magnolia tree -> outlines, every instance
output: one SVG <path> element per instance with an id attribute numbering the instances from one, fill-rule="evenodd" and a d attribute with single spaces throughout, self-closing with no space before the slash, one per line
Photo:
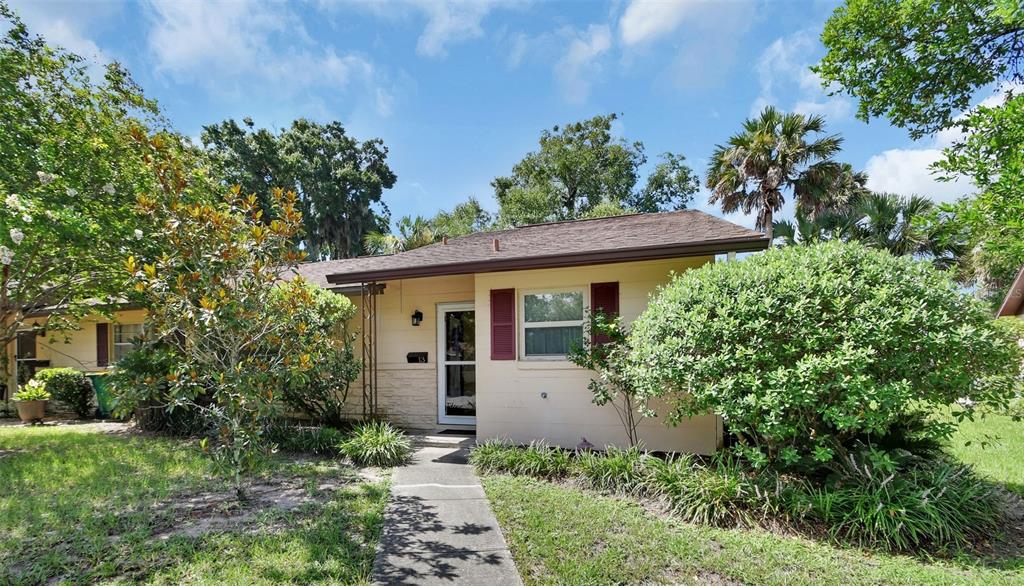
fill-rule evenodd
<path id="1" fill-rule="evenodd" d="M 240 497 L 244 497 L 242 478 L 261 464 L 271 448 L 263 433 L 269 419 L 278 411 L 280 389 L 315 366 L 318 349 L 332 345 L 329 333 L 309 322 L 306 310 L 315 305 L 315 293 L 302 279 L 282 280 L 304 256 L 293 245 L 302 224 L 294 193 L 274 189 L 271 204 L 275 219 L 266 224 L 258 198 L 233 187 L 222 201 L 211 203 L 195 197 L 189 171 L 166 153 L 161 143 L 147 140 L 139 144 L 161 182 L 152 194 L 138 197 L 137 208 L 162 251 L 150 257 L 129 256 L 125 262 L 134 295 L 148 310 L 139 351 L 169 356 L 162 381 L 143 371 L 134 383 L 118 385 L 123 409 L 158 392 L 166 397 L 169 409 L 188 408 L 198 411 L 209 421 L 209 435 L 201 442 L 219 472 L 232 478 Z"/>
<path id="2" fill-rule="evenodd" d="M 124 293 L 124 278 L 118 259 L 124 258 L 126 249 L 150 245 L 132 208 L 136 192 L 153 189 L 156 178 L 136 148 L 134 135 L 146 135 L 163 126 L 155 103 L 147 100 L 125 71 L 115 64 L 106 68 L 102 77 L 89 76 L 86 62 L 78 56 L 46 46 L 42 39 L 32 36 L 1 0 L 0 5 L 0 70 L 0 87 L 4 88 L 0 106 L 0 238 L 0 346 L 7 347 L 28 323 L 37 324 L 53 336 L 77 327 L 84 313 L 105 310 Z M 162 139 L 186 156 L 178 138 L 166 133 Z M 47 308 L 46 317 L 28 321 L 25 316 L 42 307 Z"/>
<path id="3" fill-rule="evenodd" d="M 972 404 L 1005 407 L 1017 388 L 1021 350 L 1012 334 L 993 318 L 981 302 L 962 292 L 948 276 L 925 263 L 856 245 L 835 243 L 777 249 L 737 262 L 709 264 L 677 276 L 653 298 L 647 310 L 632 325 L 627 373 L 641 401 L 662 396 L 671 407 L 670 421 L 710 413 L 720 415 L 739 442 L 737 449 L 755 464 L 781 467 L 828 468 L 842 463 L 850 452 L 882 444 L 905 431 L 909 421 L 924 439 L 938 439 L 953 431 L 944 418 L 929 417 L 937 410 L 961 401 L 969 408 L 953 411 L 960 417 L 972 417 Z"/>

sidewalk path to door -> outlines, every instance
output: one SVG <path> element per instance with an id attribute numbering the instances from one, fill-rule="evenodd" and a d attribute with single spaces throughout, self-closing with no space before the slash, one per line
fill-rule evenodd
<path id="1" fill-rule="evenodd" d="M 393 472 L 390 499 L 385 514 L 383 533 L 377 548 L 372 580 L 377 584 L 455 584 L 499 586 L 523 584 L 477 475 L 467 461 L 468 451 L 465 447 L 422 447 L 414 455 L 410 465 L 397 468 Z"/>

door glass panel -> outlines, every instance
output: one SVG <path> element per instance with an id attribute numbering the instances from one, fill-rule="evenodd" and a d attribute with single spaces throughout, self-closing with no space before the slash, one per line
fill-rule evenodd
<path id="1" fill-rule="evenodd" d="M 448 362 L 470 362 L 475 360 L 475 320 L 473 311 L 452 311 L 445 313 L 445 342 L 446 353 L 444 360 Z"/>
<path id="2" fill-rule="evenodd" d="M 446 365 L 445 413 L 449 416 L 475 416 L 475 398 L 476 394 L 475 383 L 475 365 Z"/>

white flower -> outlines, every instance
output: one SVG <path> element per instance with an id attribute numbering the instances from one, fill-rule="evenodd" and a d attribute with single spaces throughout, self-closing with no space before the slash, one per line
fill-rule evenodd
<path id="1" fill-rule="evenodd" d="M 37 176 L 39 180 L 43 185 L 47 185 L 53 181 L 56 177 L 56 175 L 48 173 L 41 171 L 37 171 Z"/>
<path id="2" fill-rule="evenodd" d="M 67 188 L 66 192 L 69 197 L 75 197 L 78 195 L 78 191 L 76 189 L 72 188 Z"/>
<path id="3" fill-rule="evenodd" d="M 17 210 L 21 209 L 21 203 L 19 198 L 17 194 L 9 194 L 5 199 L 6 206 L 12 209 Z"/>
<path id="4" fill-rule="evenodd" d="M 16 246 L 21 243 L 24 238 L 24 233 L 20 229 L 16 228 L 12 228 L 9 233 L 12 240 Z"/>
<path id="5" fill-rule="evenodd" d="M 23 214 L 22 216 L 22 220 L 26 223 L 31 223 L 32 221 L 32 216 L 28 214 Z"/>
<path id="6" fill-rule="evenodd" d="M 7 248 L 6 246 L 0 245 L 0 264 L 6 265 L 10 265 L 13 261 L 14 253 L 11 249 Z"/>
<path id="7" fill-rule="evenodd" d="M 113 195 L 115 193 L 115 189 L 113 184 L 112 183 L 108 183 L 103 186 L 102 190 L 109 195 Z"/>
<path id="8" fill-rule="evenodd" d="M 135 229 L 134 232 L 134 236 L 136 240 L 140 240 L 143 238 L 144 234 L 142 230 L 140 229 Z"/>
<path id="9" fill-rule="evenodd" d="M 49 220 L 53 220 L 57 219 L 57 215 L 55 214 L 50 210 L 46 210 L 45 209 L 44 214 Z"/>

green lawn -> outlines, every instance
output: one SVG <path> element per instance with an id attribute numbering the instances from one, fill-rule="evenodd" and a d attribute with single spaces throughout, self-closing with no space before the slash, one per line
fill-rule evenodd
<path id="1" fill-rule="evenodd" d="M 982 475 L 1002 483 L 1011 490 L 1024 497 L 1024 422 L 1014 422 L 1010 417 L 998 415 L 989 415 L 984 418 L 962 425 L 951 441 L 950 452 L 958 458 L 972 465 Z"/>
<path id="2" fill-rule="evenodd" d="M 630 499 L 597 496 L 591 492 L 522 477 L 494 475 L 484 477 L 484 486 L 526 584 L 690 583 L 810 584 L 1024 584 L 1024 557 L 985 562 L 969 559 L 945 561 L 871 552 L 757 530 L 728 530 L 688 524 L 655 516 Z M 1024 472 L 1024 424 L 993 417 L 964 426 L 950 448 L 956 456 L 976 466 L 983 474 L 1019 490 Z M 963 447 L 966 440 L 995 432 L 1003 436 L 1000 444 L 983 449 L 979 446 Z"/>
<path id="3" fill-rule="evenodd" d="M 194 446 L 172 439 L 99 433 L 87 427 L 24 428 L 0 426 L 0 573 L 0 584 L 75 583 L 232 584 L 315 583 L 364 583 L 368 579 L 387 494 L 386 483 L 362 483 L 350 469 L 329 462 L 298 464 L 277 461 L 263 483 L 270 488 L 284 482 L 305 497 L 297 508 L 250 507 L 244 510 L 228 499 L 216 499 L 229 487 L 208 476 L 206 464 Z M 167 505 L 184 506 L 189 498 L 206 495 L 211 508 L 187 513 Z M 245 519 L 193 532 L 181 532 L 181 528 L 201 524 L 204 518 Z"/>

